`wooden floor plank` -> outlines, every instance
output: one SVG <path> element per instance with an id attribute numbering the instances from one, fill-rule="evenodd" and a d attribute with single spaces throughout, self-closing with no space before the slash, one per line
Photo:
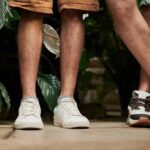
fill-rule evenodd
<path id="1" fill-rule="evenodd" d="M 9 137 L 9 138 L 4 140 L 0 139 L 0 146 L 1 146 L 0 150 L 55 150 L 108 150 L 139 150 L 143 149 L 145 150 L 149 150 L 150 136 L 150 129 L 146 128 L 131 128 L 126 125 L 126 123 L 122 122 L 115 122 L 109 121 L 111 122 L 92 122 L 91 124 L 91 128 L 89 129 L 65 129 L 51 125 L 47 124 L 44 129 L 45 130 L 17 130 L 12 133 Z M 1 133 L 6 133 L 7 130 L 0 128 L 1 136 L 5 134 Z"/>

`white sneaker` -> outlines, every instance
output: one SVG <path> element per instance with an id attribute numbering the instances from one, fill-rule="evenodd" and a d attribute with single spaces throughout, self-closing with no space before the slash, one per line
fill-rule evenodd
<path id="1" fill-rule="evenodd" d="M 38 100 L 34 98 L 29 98 L 22 100 L 22 101 L 19 108 L 19 113 L 17 119 L 15 120 L 14 127 L 17 129 L 43 129 L 43 124 L 40 114 L 41 116 L 41 110 Z"/>
<path id="2" fill-rule="evenodd" d="M 132 96 L 130 103 L 128 107 L 128 116 L 127 123 L 131 126 L 138 126 L 143 127 L 150 126 L 150 94 L 146 92 L 142 91 L 133 91 Z"/>
<path id="3" fill-rule="evenodd" d="M 54 111 L 54 125 L 59 126 L 66 128 L 89 128 L 90 124 L 87 118 L 82 115 L 79 111 L 76 103 L 74 99 L 72 98 L 65 98 L 61 100 L 55 108 Z"/>

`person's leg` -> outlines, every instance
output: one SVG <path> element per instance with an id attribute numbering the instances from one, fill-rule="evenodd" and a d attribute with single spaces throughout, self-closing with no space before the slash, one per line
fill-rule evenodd
<path id="1" fill-rule="evenodd" d="M 63 10 L 61 13 L 61 19 L 62 23 L 61 30 L 61 92 L 60 94 L 58 107 L 55 108 L 54 115 L 54 124 L 60 126 L 67 128 L 84 127 L 89 127 L 89 122 L 85 117 L 81 115 L 74 100 L 74 91 L 76 83 L 79 65 L 81 54 L 83 49 L 84 37 L 84 27 L 82 19 L 82 15 L 81 11 L 77 10 Z M 69 118 L 71 119 L 66 118 L 66 113 L 60 105 L 64 105 L 65 109 L 65 110 L 73 112 L 69 115 L 73 114 Z M 59 118 L 60 114 L 61 112 L 61 118 Z"/>
<path id="2" fill-rule="evenodd" d="M 134 126 L 136 125 L 141 126 L 150 126 L 149 113 L 150 109 L 149 107 L 150 99 L 149 101 L 150 95 L 150 76 L 141 68 L 140 80 L 138 90 L 134 90 L 132 93 L 132 96 L 129 107 L 128 108 L 129 112 L 131 112 L 132 116 L 130 115 L 129 114 L 128 121 L 129 125 Z M 144 18 L 150 27 L 150 5 L 143 5 L 141 9 L 142 14 Z M 133 115 L 136 116 L 138 113 L 138 118 L 132 118 Z M 134 106 L 136 105 L 137 107 L 137 111 Z M 132 111 L 132 107 L 134 107 L 134 108 Z M 140 105 L 143 104 L 145 105 Z"/>
<path id="3" fill-rule="evenodd" d="M 36 97 L 36 84 L 37 74 L 39 62 L 40 55 L 41 51 L 42 39 L 42 31 L 43 15 L 42 15 L 38 13 L 24 12 L 22 15 L 19 26 L 18 37 L 18 43 L 19 55 L 20 69 L 21 81 L 22 89 L 22 93 L 23 97 L 30 96 Z"/>
<path id="4" fill-rule="evenodd" d="M 61 14 L 62 25 L 61 30 L 61 86 L 61 96 L 68 96 L 73 97 L 75 88 L 78 70 L 81 54 L 83 49 L 84 37 L 84 27 L 82 19 L 82 14 L 80 11 L 76 10 L 63 10 Z"/>
<path id="5" fill-rule="evenodd" d="M 136 1 L 137 0 L 106 0 L 108 6 L 113 18 L 115 25 L 116 29 L 118 32 L 120 36 L 125 43 L 129 49 L 133 54 L 137 60 L 138 60 L 142 67 L 147 73 L 150 77 L 150 53 L 150 30 L 148 25 L 141 14 L 137 6 Z"/>
<path id="6" fill-rule="evenodd" d="M 39 102 L 36 96 L 36 83 L 39 60 L 41 51 L 42 39 L 42 31 L 43 15 L 46 14 L 51 14 L 52 10 L 53 0 L 40 0 L 40 5 L 37 0 L 8 0 L 8 5 L 13 8 L 19 8 L 22 12 L 18 33 L 18 47 L 19 51 L 20 73 L 21 78 L 22 94 L 22 98 L 21 103 L 19 109 L 19 113 L 17 118 L 14 124 L 17 129 L 31 128 L 38 129 L 42 129 L 43 125 L 42 120 L 40 115 L 41 113 Z"/>
<path id="7" fill-rule="evenodd" d="M 41 129 L 43 128 L 43 124 L 40 115 L 41 111 L 40 108 L 39 103 L 36 97 L 36 83 L 38 68 L 39 61 L 40 57 L 42 41 L 42 31 L 43 15 L 36 13 L 24 11 L 22 14 L 22 16 L 19 24 L 18 37 L 19 60 L 20 64 L 20 74 L 21 78 L 22 94 L 23 96 L 21 104 L 19 109 L 19 113 L 18 117 L 15 122 L 15 127 L 19 129 L 28 128 L 37 128 Z"/>
<path id="8" fill-rule="evenodd" d="M 141 72 L 139 85 L 138 90 L 133 91 L 132 95 L 132 99 L 134 98 L 138 101 L 140 102 L 139 98 L 140 99 L 141 99 L 147 103 L 147 104 L 149 103 L 150 91 L 150 77 L 141 67 Z M 149 26 L 150 28 L 150 5 L 143 5 L 141 9 L 142 14 Z M 143 126 L 143 121 L 145 126 L 146 124 L 147 126 L 150 125 L 150 121 L 147 119 L 146 118 L 148 117 L 144 118 L 140 121 L 139 120 L 138 125 Z M 148 107 L 147 106 L 146 112 L 149 111 Z M 140 111 L 139 113 L 141 113 Z M 146 114 L 148 113 L 144 113 Z M 132 125 L 132 122 L 131 123 Z"/>
<path id="9" fill-rule="evenodd" d="M 141 68 L 141 69 L 140 77 L 139 86 L 138 90 L 141 91 L 150 92 L 150 78 L 145 71 Z"/>
<path id="10" fill-rule="evenodd" d="M 144 70 L 146 71 L 147 75 L 145 74 L 144 74 L 147 80 L 147 76 L 148 74 L 150 76 L 150 47 L 150 29 L 148 25 L 141 14 L 137 6 L 136 1 L 137 0 L 125 0 L 127 1 L 121 0 L 106 0 L 107 3 L 113 17 L 115 24 L 116 29 L 124 42 L 135 57 L 139 62 Z M 138 91 L 134 91 L 132 95 L 132 99 L 131 100 L 128 108 L 129 112 L 128 122 L 130 126 L 150 126 L 150 119 L 149 121 L 150 116 L 148 112 L 145 110 L 149 109 L 147 104 L 148 102 L 149 101 L 145 101 L 145 97 L 147 97 L 150 95 L 143 91 L 139 93 L 136 92 Z M 140 88 L 144 88 L 146 87 L 142 87 Z"/>
<path id="11" fill-rule="evenodd" d="M 77 78 L 78 71 L 81 54 L 83 49 L 84 35 L 84 28 L 82 18 L 82 13 L 85 12 L 94 11 L 98 11 L 99 9 L 99 4 L 98 0 L 88 0 L 84 1 L 78 0 L 58 0 L 59 11 L 61 12 L 61 19 L 62 23 L 61 30 L 61 91 L 60 96 L 58 99 L 58 103 L 55 109 L 54 110 L 54 125 L 61 126 L 67 128 L 75 128 L 84 127 L 88 128 L 89 127 L 89 123 L 88 119 L 81 114 L 74 99 L 74 91 Z"/>
<path id="12" fill-rule="evenodd" d="M 141 91 L 150 92 L 150 76 L 148 76 L 148 75 L 141 67 L 141 70 L 140 81 L 138 90 Z M 141 9 L 142 14 L 149 26 L 150 28 L 150 5 L 143 5 Z"/>

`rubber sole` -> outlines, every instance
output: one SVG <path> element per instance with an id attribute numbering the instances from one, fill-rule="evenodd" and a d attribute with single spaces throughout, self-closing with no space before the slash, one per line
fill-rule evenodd
<path id="1" fill-rule="evenodd" d="M 134 120 L 129 117 L 127 121 L 128 125 L 132 127 L 150 127 L 150 120 L 146 117 L 141 117 L 137 120 Z"/>
<path id="2" fill-rule="evenodd" d="M 61 123 L 54 122 L 54 125 L 59 127 L 71 129 L 86 129 L 90 127 L 90 125 L 88 124 L 78 123 L 74 124 L 70 124 L 64 125 L 66 124 L 62 125 Z"/>
<path id="3" fill-rule="evenodd" d="M 14 124 L 14 128 L 20 130 L 31 129 L 38 130 L 42 130 L 44 127 L 43 123 L 30 123 L 32 122 L 28 123 L 16 124 Z"/>

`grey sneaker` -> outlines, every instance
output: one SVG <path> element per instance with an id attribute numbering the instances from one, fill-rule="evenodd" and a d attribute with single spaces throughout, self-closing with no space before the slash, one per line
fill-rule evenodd
<path id="1" fill-rule="evenodd" d="M 41 117 L 41 109 L 39 104 L 38 99 L 34 98 L 28 98 L 23 100 L 22 99 L 19 109 L 19 113 L 17 119 L 15 120 L 14 127 L 17 129 L 43 129 L 43 123 Z"/>
<path id="2" fill-rule="evenodd" d="M 133 91 L 132 96 L 130 103 L 128 107 L 128 117 L 127 122 L 130 126 L 134 126 L 145 127 L 150 126 L 150 94 L 146 92 L 140 91 Z"/>

